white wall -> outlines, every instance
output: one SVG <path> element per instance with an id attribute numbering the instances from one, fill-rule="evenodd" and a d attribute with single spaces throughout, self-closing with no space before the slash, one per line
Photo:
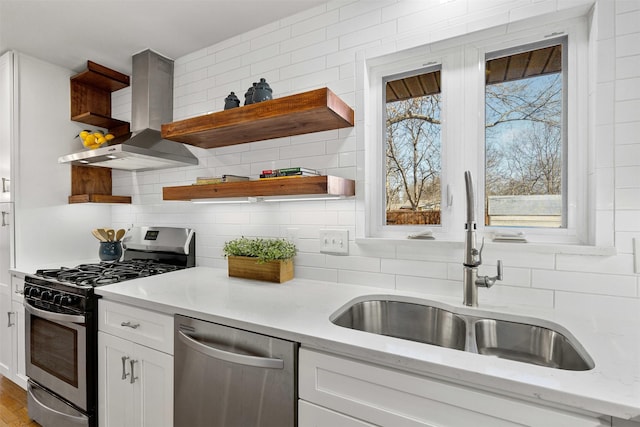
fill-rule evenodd
<path id="1" fill-rule="evenodd" d="M 319 254 L 318 232 L 319 228 L 347 228 L 354 237 L 359 203 L 363 201 L 364 149 L 355 138 L 362 125 L 362 110 L 357 108 L 356 54 L 373 51 L 388 53 L 415 46 L 416 39 L 426 42 L 441 40 L 501 24 L 518 25 L 525 19 L 549 13 L 564 14 L 569 7 L 584 6 L 585 1 L 544 0 L 362 1 L 334 1 L 176 59 L 175 66 L 174 120 L 222 110 L 225 96 L 232 90 L 241 97 L 252 82 L 264 76 L 273 88 L 274 98 L 327 85 L 356 110 L 358 124 L 355 128 L 207 150 L 190 147 L 200 159 L 201 166 L 140 173 L 114 172 L 114 194 L 133 195 L 133 205 L 112 207 L 114 221 L 118 226 L 158 224 L 194 227 L 198 233 L 197 260 L 199 265 L 227 268 L 220 249 L 224 241 L 237 236 L 294 236 L 300 252 L 296 260 L 296 276 L 349 284 L 360 284 L 461 297 L 462 245 L 420 242 L 356 244 L 352 239 L 348 258 Z M 640 31 L 640 2 L 599 0 L 595 6 L 593 26 L 590 30 L 593 73 L 590 93 L 592 150 L 588 177 L 597 194 L 592 202 L 592 228 L 598 233 L 597 242 L 617 248 L 617 255 L 584 255 L 558 250 L 520 251 L 511 246 L 493 246 L 485 251 L 485 268 L 480 274 L 494 273 L 496 259 L 505 261 L 505 282 L 480 293 L 480 303 L 525 304 L 569 310 L 604 310 L 623 317 L 635 312 L 639 299 L 639 282 L 633 266 L 632 238 L 640 238 Z M 302 165 L 319 169 L 326 173 L 357 179 L 357 200 L 249 205 L 195 205 L 190 203 L 162 201 L 162 186 L 191 184 L 195 177 L 228 173 L 256 175 L 263 169 Z M 114 94 L 114 116 L 129 119 L 130 89 Z"/>

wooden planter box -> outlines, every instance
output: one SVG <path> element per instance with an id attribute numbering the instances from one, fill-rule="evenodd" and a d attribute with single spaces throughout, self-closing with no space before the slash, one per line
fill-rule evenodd
<path id="1" fill-rule="evenodd" d="M 277 260 L 264 263 L 258 263 L 256 258 L 240 256 L 228 256 L 228 276 L 280 283 L 293 279 L 294 274 L 294 269 L 293 260 Z"/>

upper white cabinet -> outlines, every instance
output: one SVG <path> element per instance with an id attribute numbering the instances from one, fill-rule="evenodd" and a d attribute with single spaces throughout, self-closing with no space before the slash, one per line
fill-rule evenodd
<path id="1" fill-rule="evenodd" d="M 8 52 L 0 57 L 0 202 L 8 202 L 12 200 L 10 191 L 11 169 L 11 156 L 13 105 L 13 52 Z"/>

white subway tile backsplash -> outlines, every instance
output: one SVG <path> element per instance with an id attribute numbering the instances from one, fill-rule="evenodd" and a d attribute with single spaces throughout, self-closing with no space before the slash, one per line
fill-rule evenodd
<path id="1" fill-rule="evenodd" d="M 635 277 L 612 274 L 600 274 L 570 271 L 533 270 L 532 285 L 535 288 L 548 289 L 571 292 L 632 297 L 636 297 L 636 281 Z"/>
<path id="2" fill-rule="evenodd" d="M 615 188 L 619 189 L 626 188 L 640 188 L 640 165 L 635 165 L 633 166 L 620 166 L 616 168 L 615 175 Z"/>
<path id="3" fill-rule="evenodd" d="M 616 57 L 622 57 L 636 55 L 640 54 L 640 32 L 636 32 L 622 36 L 616 38 Z"/>
<path id="4" fill-rule="evenodd" d="M 625 210 L 640 210 L 640 182 L 638 188 L 622 189 L 616 189 L 615 194 L 615 204 L 616 209 Z"/>
<path id="5" fill-rule="evenodd" d="M 635 77 L 637 78 L 620 79 L 616 81 L 616 88 L 615 92 L 616 96 L 616 101 L 622 101 L 627 100 L 640 99 L 640 77 Z"/>
<path id="6" fill-rule="evenodd" d="M 443 279 L 447 279 L 447 264 L 442 262 L 416 261 L 412 260 L 392 259 L 381 259 L 381 272 L 390 274 L 403 275 L 426 277 Z"/>
<path id="7" fill-rule="evenodd" d="M 616 123 L 615 128 L 616 145 L 635 144 L 640 144 L 640 120 L 636 121 L 623 123 Z"/>
<path id="8" fill-rule="evenodd" d="M 636 55 L 632 56 L 628 56 L 619 58 L 616 58 L 615 65 L 616 79 L 622 79 L 631 78 L 640 76 L 640 55 Z"/>
<path id="9" fill-rule="evenodd" d="M 338 22 L 339 20 L 339 12 L 338 8 L 333 10 L 329 10 L 325 13 L 302 20 L 291 25 L 291 35 L 295 36 L 319 29 L 322 29 Z"/>

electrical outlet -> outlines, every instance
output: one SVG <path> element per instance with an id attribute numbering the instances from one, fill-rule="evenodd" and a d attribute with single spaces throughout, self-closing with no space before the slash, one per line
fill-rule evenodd
<path id="1" fill-rule="evenodd" d="M 323 229 L 319 231 L 320 245 L 320 252 L 322 253 L 338 255 L 348 255 L 348 230 L 333 230 Z"/>

